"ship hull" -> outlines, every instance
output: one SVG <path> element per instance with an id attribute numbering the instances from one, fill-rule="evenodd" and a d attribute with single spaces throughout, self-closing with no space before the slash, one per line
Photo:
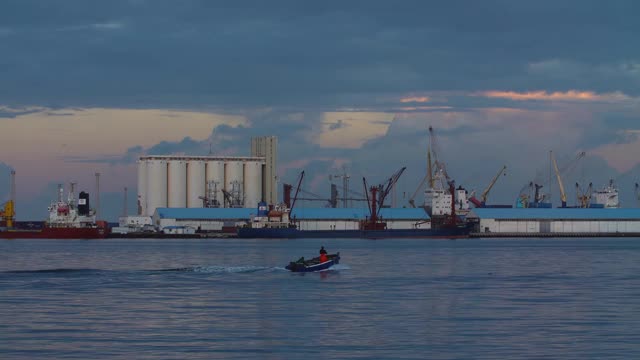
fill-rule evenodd
<path id="1" fill-rule="evenodd" d="M 468 238 L 471 229 L 467 227 L 456 227 L 454 228 L 428 229 L 395 229 L 373 230 L 299 230 L 295 228 L 239 228 L 237 233 L 239 238 L 269 238 L 273 239 L 290 238 L 362 238 L 373 239 L 396 238 L 421 238 L 425 239 L 434 238 L 448 239 L 461 238 Z"/>
<path id="2" fill-rule="evenodd" d="M 106 238 L 108 234 L 108 230 L 104 228 L 98 227 L 84 228 L 46 227 L 39 230 L 27 230 L 15 229 L 0 231 L 0 239 L 99 239 Z"/>

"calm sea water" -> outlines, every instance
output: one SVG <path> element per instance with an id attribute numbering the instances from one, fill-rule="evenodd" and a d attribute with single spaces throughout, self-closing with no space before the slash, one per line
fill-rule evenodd
<path id="1" fill-rule="evenodd" d="M 517 358 L 592 359 L 640 359 L 640 239 L 414 240 L 125 240 L 113 239 L 88 241 L 28 240 L 0 241 L 0 358 L 5 359 L 325 359 L 505 359 Z M 323 273 L 293 274 L 283 268 L 289 260 L 315 256 L 321 244 L 331 252 L 341 251 L 342 265 Z"/>

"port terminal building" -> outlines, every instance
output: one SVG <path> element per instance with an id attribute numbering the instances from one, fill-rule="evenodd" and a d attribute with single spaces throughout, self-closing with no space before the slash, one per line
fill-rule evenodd
<path id="1" fill-rule="evenodd" d="M 257 209 L 243 208 L 156 208 L 152 218 L 153 224 L 157 230 L 162 232 L 166 228 L 180 227 L 185 228 L 191 228 L 201 232 L 215 232 L 230 228 L 235 232 L 235 227 L 245 225 L 253 215 L 256 215 Z M 367 219 L 370 211 L 366 208 L 297 208 L 292 211 L 291 218 L 297 225 L 300 230 L 352 230 L 359 229 L 360 221 Z M 428 214 L 421 208 L 382 208 L 380 213 L 381 220 L 387 222 L 387 229 L 430 229 L 431 223 Z"/>
<path id="2" fill-rule="evenodd" d="M 263 200 L 269 203 L 277 203 L 276 175 L 277 155 L 277 138 L 273 136 L 251 138 L 251 156 L 220 156 L 152 155 L 140 157 L 138 163 L 138 216 L 151 217 L 157 208 L 200 208 L 209 207 L 232 208 L 256 208 L 258 203 Z"/>
<path id="3" fill-rule="evenodd" d="M 571 234 L 588 236 L 626 234 L 637 236 L 640 232 L 640 208 L 614 208 L 610 209 L 600 208 L 477 208 L 470 211 L 466 218 L 477 223 L 475 232 L 483 236 L 489 237 L 489 234 L 518 236 L 525 235 L 564 235 Z"/>

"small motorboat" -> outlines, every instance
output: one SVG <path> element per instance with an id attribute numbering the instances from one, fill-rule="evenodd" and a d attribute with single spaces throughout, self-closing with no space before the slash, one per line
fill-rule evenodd
<path id="1" fill-rule="evenodd" d="M 293 272 L 312 272 L 324 270 L 328 269 L 332 266 L 339 263 L 340 257 L 339 251 L 337 254 L 327 254 L 328 261 L 321 262 L 319 257 L 314 258 L 309 260 L 305 260 L 304 257 L 300 258 L 299 260 L 290 262 L 285 268 Z"/>

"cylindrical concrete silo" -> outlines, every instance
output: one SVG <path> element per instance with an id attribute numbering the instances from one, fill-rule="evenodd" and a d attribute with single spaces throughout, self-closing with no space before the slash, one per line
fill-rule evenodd
<path id="1" fill-rule="evenodd" d="M 223 195 L 221 191 L 224 187 L 224 162 L 219 160 L 212 160 L 206 162 L 206 182 L 205 191 L 207 192 L 207 196 L 213 197 L 212 201 L 215 200 L 220 204 L 224 203 Z M 215 189 L 218 192 L 214 192 Z"/>
<path id="2" fill-rule="evenodd" d="M 249 208 L 257 207 L 258 203 L 262 200 L 262 163 L 257 161 L 247 161 L 244 165 L 244 192 L 245 200 L 244 207 Z"/>
<path id="3" fill-rule="evenodd" d="M 138 161 L 137 192 L 138 192 L 137 201 L 137 215 L 150 215 L 147 212 L 147 196 L 146 192 L 147 186 L 147 161 L 145 160 Z"/>
<path id="4" fill-rule="evenodd" d="M 244 201 L 243 176 L 243 162 L 235 160 L 225 161 L 225 179 L 224 186 L 225 190 L 231 194 L 233 198 L 233 203 L 226 206 L 239 207 L 243 207 Z"/>
<path id="5" fill-rule="evenodd" d="M 187 162 L 183 160 L 170 160 L 168 163 L 168 207 L 173 208 L 186 208 L 187 189 L 186 177 L 187 179 L 186 166 Z"/>
<path id="6" fill-rule="evenodd" d="M 147 188 L 146 193 L 147 211 L 147 215 L 151 216 L 155 212 L 156 208 L 162 208 L 167 207 L 167 162 L 164 160 L 149 160 L 147 163 Z"/>
<path id="7" fill-rule="evenodd" d="M 192 208 L 203 208 L 203 200 L 200 198 L 205 196 L 205 184 L 206 180 L 205 171 L 205 162 L 200 160 L 190 160 L 187 165 L 187 207 Z"/>

